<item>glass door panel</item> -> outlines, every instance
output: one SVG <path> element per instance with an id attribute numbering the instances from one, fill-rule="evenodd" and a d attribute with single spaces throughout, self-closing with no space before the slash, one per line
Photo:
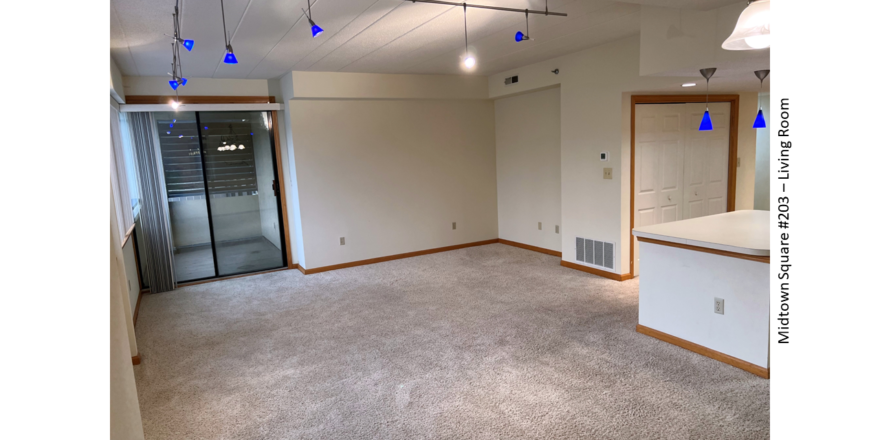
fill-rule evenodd
<path id="1" fill-rule="evenodd" d="M 199 112 L 197 116 L 204 156 L 203 160 L 209 204 L 208 211 L 213 229 L 213 236 L 218 277 L 284 267 L 286 262 L 278 195 L 272 124 L 269 112 L 244 112 Z"/>
<path id="2" fill-rule="evenodd" d="M 163 166 L 174 252 L 174 265 L 175 273 L 178 283 L 207 278 L 216 277 L 210 224 L 205 189 L 196 112 L 154 112 Z"/>

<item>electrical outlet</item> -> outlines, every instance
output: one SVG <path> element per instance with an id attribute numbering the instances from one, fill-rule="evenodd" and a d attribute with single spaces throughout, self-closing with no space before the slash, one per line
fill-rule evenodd
<path id="1" fill-rule="evenodd" d="M 740 167 L 741 165 L 741 158 L 739 157 L 737 157 L 737 167 Z"/>
<path id="2" fill-rule="evenodd" d="M 457 228 L 456 222 L 452 222 L 452 229 L 454 230 L 458 229 Z"/>
<path id="3" fill-rule="evenodd" d="M 273 226 L 274 230 L 278 231 L 277 230 L 277 223 L 273 222 Z"/>
<path id="4" fill-rule="evenodd" d="M 603 171 L 603 179 L 608 179 L 608 180 L 612 179 L 612 168 L 604 168 Z"/>
<path id="5" fill-rule="evenodd" d="M 345 237 L 340 237 L 339 242 L 340 240 L 340 245 L 345 245 Z"/>
<path id="6" fill-rule="evenodd" d="M 714 298 L 714 313 L 719 314 L 723 315 L 724 313 L 724 299 L 719 298 L 715 297 L 717 298 Z"/>
<path id="7" fill-rule="evenodd" d="M 538 230 L 542 230 L 542 222 L 538 222 Z"/>
<path id="8" fill-rule="evenodd" d="M 555 233 L 558 234 L 559 234 L 559 227 L 557 224 L 555 227 Z"/>

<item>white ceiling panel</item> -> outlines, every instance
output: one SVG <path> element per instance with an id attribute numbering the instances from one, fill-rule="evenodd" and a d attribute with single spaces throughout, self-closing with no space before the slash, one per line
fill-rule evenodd
<path id="1" fill-rule="evenodd" d="M 249 74 L 248 78 L 272 78 L 280 76 L 294 69 L 293 66 L 310 57 L 316 62 L 320 57 L 315 58 L 314 54 L 326 53 L 343 44 L 356 35 L 352 30 L 359 26 L 368 26 L 399 4 L 398 0 L 349 0 L 344 2 L 327 0 L 313 3 L 312 14 L 316 23 L 325 30 L 318 38 L 311 38 L 310 23 L 303 17 L 290 27 L 287 33 L 275 43 L 263 60 Z"/>
<path id="2" fill-rule="evenodd" d="M 357 37 L 350 40 L 312 65 L 308 70 L 317 71 L 338 71 L 360 58 L 378 49 L 397 38 L 427 23 L 453 7 L 429 4 L 415 4 L 401 1 L 399 5 L 390 12 L 374 23 L 360 32 Z"/>
<path id="3" fill-rule="evenodd" d="M 110 49 L 111 56 L 115 61 L 120 70 L 127 73 L 134 72 L 134 75 L 140 75 L 129 48 L 129 45 L 115 9 L 111 3 L 110 20 L 111 20 Z"/>
<path id="4" fill-rule="evenodd" d="M 210 76 L 221 78 L 246 78 L 291 28 L 291 24 L 296 22 L 304 15 L 296 3 L 290 0 L 251 0 L 237 28 L 228 29 L 233 38 L 232 45 L 239 64 L 230 65 L 222 62 L 224 54 L 216 58 L 214 71 Z"/>
<path id="5" fill-rule="evenodd" d="M 463 19 L 462 8 L 397 0 L 312 0 L 312 15 L 325 32 L 317 38 L 311 38 L 310 26 L 301 9 L 306 8 L 307 0 L 224 0 L 227 28 L 239 63 L 231 66 L 221 62 L 225 53 L 220 4 L 218 0 L 181 0 L 182 37 L 195 40 L 194 51 L 181 53 L 184 76 L 190 77 L 241 78 L 261 79 L 276 78 L 292 70 L 443 74 L 463 73 L 460 64 L 464 49 Z M 638 33 L 640 4 L 690 8 L 719 7 L 733 2 L 728 0 L 553 0 L 549 2 L 550 10 L 569 13 L 568 18 L 531 14 L 529 19 L 532 41 L 516 43 L 512 37 L 517 30 L 525 30 L 524 14 L 468 8 L 468 36 L 471 49 L 478 60 L 477 67 L 468 73 L 487 75 L 584 49 Z M 171 51 L 172 15 L 175 0 L 111 0 L 111 55 L 126 76 L 163 76 L 171 70 Z M 544 9 L 544 0 L 473 0 L 479 4 L 538 10 Z"/>

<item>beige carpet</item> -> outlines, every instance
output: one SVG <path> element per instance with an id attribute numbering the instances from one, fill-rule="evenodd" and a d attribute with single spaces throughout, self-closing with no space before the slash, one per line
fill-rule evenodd
<path id="1" fill-rule="evenodd" d="M 187 287 L 171 292 L 143 297 L 136 329 L 143 363 L 135 368 L 144 428 L 148 439 L 373 439 L 464 438 L 497 439 L 534 438 L 639 439 L 760 439 L 769 438 L 769 381 L 743 371 L 635 332 L 637 321 L 638 281 L 616 282 L 559 266 L 558 258 L 499 244 L 495 244 L 306 276 L 297 271 L 285 271 Z"/>

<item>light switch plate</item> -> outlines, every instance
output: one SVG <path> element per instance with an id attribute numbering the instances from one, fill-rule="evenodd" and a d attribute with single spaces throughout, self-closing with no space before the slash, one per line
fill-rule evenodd
<path id="1" fill-rule="evenodd" d="M 542 230 L 542 222 L 538 222 L 538 230 Z"/>
<path id="2" fill-rule="evenodd" d="M 345 245 L 345 237 L 340 237 L 339 242 L 340 240 L 340 245 Z"/>
<path id="3" fill-rule="evenodd" d="M 559 233 L 559 227 L 557 224 L 555 227 L 555 231 L 558 235 Z"/>
<path id="4" fill-rule="evenodd" d="M 717 298 L 714 298 L 714 313 L 719 314 L 723 315 L 724 313 L 724 299 L 719 298 L 715 297 Z"/>
<path id="5" fill-rule="evenodd" d="M 452 229 L 455 230 L 456 230 L 457 227 L 456 222 L 453 222 L 452 225 Z"/>
<path id="6" fill-rule="evenodd" d="M 604 168 L 603 171 L 603 179 L 608 179 L 608 180 L 612 179 L 612 168 Z"/>

